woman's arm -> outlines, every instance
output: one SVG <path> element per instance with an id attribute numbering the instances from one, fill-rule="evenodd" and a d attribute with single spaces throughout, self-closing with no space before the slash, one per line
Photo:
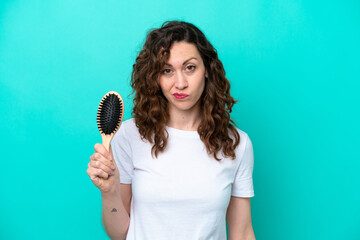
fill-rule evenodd
<path id="1" fill-rule="evenodd" d="M 255 237 L 252 225 L 251 216 L 250 198 L 244 198 L 231 196 L 231 199 L 228 207 L 226 216 L 229 233 L 228 240 L 255 240 Z"/>
<path id="2" fill-rule="evenodd" d="M 125 207 L 122 198 L 123 193 L 119 193 L 124 190 L 120 190 L 108 193 L 101 193 L 102 199 L 102 219 L 105 231 L 109 237 L 113 240 L 125 240 L 128 231 L 130 220 L 129 212 Z"/>

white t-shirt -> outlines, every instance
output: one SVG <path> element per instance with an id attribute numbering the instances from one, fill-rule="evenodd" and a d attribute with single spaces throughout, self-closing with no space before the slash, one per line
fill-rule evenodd
<path id="1" fill-rule="evenodd" d="M 252 143 L 246 133 L 238 129 L 240 136 L 240 143 L 236 150 L 236 159 L 225 158 L 217 162 L 212 155 L 208 155 L 204 144 L 196 131 L 186 131 L 168 127 L 166 128 L 169 134 L 168 143 L 165 151 L 158 154 L 158 159 L 151 156 L 151 144 L 141 138 L 133 118 L 123 122 L 120 128 L 112 140 L 111 145 L 114 156 L 120 175 L 120 183 L 127 184 L 132 184 L 132 194 L 130 218 L 130 224 L 126 240 L 222 240 L 227 239 L 226 232 L 226 212 L 231 196 L 244 197 L 253 197 L 254 193 L 252 176 L 254 163 Z M 220 152 L 217 156 L 223 158 Z"/>

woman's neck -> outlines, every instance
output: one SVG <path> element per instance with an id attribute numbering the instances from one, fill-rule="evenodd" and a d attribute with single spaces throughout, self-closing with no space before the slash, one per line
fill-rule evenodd
<path id="1" fill-rule="evenodd" d="M 180 109 L 169 108 L 169 115 L 170 117 L 167 125 L 170 127 L 175 128 L 180 130 L 191 131 L 196 131 L 201 121 L 201 119 L 200 106 L 198 105 L 193 107 L 193 108 L 186 111 L 178 110 Z"/>

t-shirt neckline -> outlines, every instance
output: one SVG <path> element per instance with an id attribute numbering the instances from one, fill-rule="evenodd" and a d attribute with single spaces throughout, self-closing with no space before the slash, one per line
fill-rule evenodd
<path id="1" fill-rule="evenodd" d="M 175 128 L 167 126 L 166 125 L 166 129 L 169 134 L 169 135 L 173 135 L 186 137 L 193 138 L 199 138 L 199 134 L 198 134 L 197 130 L 193 131 L 182 130 Z"/>

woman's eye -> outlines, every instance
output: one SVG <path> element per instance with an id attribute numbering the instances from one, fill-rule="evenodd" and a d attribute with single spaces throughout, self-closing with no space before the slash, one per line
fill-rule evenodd
<path id="1" fill-rule="evenodd" d="M 197 67 L 193 65 L 189 65 L 188 67 L 187 65 L 187 69 L 191 71 L 195 69 Z"/>
<path id="2" fill-rule="evenodd" d="M 171 72 L 171 70 L 169 69 L 165 69 L 161 72 L 164 74 L 167 74 Z"/>

